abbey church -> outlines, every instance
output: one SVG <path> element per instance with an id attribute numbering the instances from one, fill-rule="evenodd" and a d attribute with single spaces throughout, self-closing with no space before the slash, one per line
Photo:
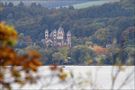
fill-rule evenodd
<path id="1" fill-rule="evenodd" d="M 63 27 L 61 25 L 58 29 L 57 31 L 56 29 L 49 33 L 48 29 L 45 30 L 45 40 L 44 38 L 45 42 L 45 46 L 48 46 L 46 47 L 51 46 L 58 46 L 56 47 L 66 46 L 71 47 L 71 33 L 69 30 L 66 34 L 64 31 Z"/>

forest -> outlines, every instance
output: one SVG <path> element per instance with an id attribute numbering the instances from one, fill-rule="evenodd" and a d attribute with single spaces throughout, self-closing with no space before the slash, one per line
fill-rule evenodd
<path id="1" fill-rule="evenodd" d="M 133 61 L 134 56 L 135 36 L 135 9 L 134 4 L 135 6 L 135 1 L 133 0 L 120 0 L 120 2 L 110 3 L 105 4 L 100 6 L 95 6 L 87 8 L 81 9 L 76 9 L 72 6 L 67 7 L 69 8 L 64 7 L 58 8 L 60 9 L 54 8 L 50 9 L 43 6 L 37 3 L 33 3 L 29 6 L 27 6 L 22 2 L 21 1 L 18 5 L 14 5 L 12 2 L 8 3 L 0 3 L 0 21 L 3 21 L 10 25 L 16 26 L 15 27 L 19 35 L 19 38 L 18 45 L 15 47 L 18 53 L 22 54 L 28 49 L 35 49 L 41 53 L 42 55 L 42 62 L 45 64 L 64 64 L 73 65 L 71 64 L 80 65 L 101 65 L 106 64 L 104 65 L 117 64 L 126 64 L 130 65 L 135 64 L 134 59 Z M 72 34 L 72 48 L 64 47 L 59 48 L 51 47 L 45 47 L 40 43 L 41 39 L 44 39 L 44 33 L 45 29 L 54 30 L 54 29 L 60 27 L 58 26 L 63 26 L 65 33 L 66 31 L 70 30 Z M 24 45 L 20 44 L 23 42 L 30 42 L 35 43 L 37 44 L 32 44 Z"/>

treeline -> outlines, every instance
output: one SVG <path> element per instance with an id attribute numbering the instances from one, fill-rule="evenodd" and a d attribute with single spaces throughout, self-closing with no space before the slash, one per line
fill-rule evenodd
<path id="1" fill-rule="evenodd" d="M 23 44 L 20 42 L 30 42 L 29 44 L 24 47 L 19 47 L 22 48 L 24 49 L 17 49 L 17 53 L 23 54 L 26 50 L 33 49 L 39 51 L 42 55 L 42 61 L 46 64 L 74 64 L 85 65 L 102 64 L 100 65 L 107 64 L 119 64 L 117 63 L 127 64 L 131 65 L 135 63 L 133 59 L 134 55 L 135 35 L 135 22 L 134 24 L 135 18 L 135 14 L 134 10 L 135 10 L 134 4 L 135 6 L 135 1 L 133 0 L 122 0 L 119 2 L 115 3 L 111 3 L 105 4 L 101 6 L 95 6 L 83 9 L 75 9 L 71 6 L 68 8 L 50 9 L 43 7 L 39 4 L 33 3 L 29 6 L 27 6 L 22 2 L 16 6 L 12 3 L 6 4 L 0 3 L 0 21 L 4 21 L 9 24 L 14 25 L 20 34 L 19 37 L 19 44 Z M 66 33 L 69 29 L 72 33 L 72 48 L 65 47 L 57 48 L 52 47 L 50 48 L 45 48 L 40 46 L 44 46 L 45 45 L 40 45 L 34 42 L 38 42 L 42 39 L 44 39 L 44 33 L 45 29 L 53 30 L 58 28 L 61 24 L 62 25 Z M 107 55 L 106 53 L 106 49 L 108 50 Z M 31 42 L 35 43 L 33 46 Z"/>
<path id="2" fill-rule="evenodd" d="M 110 33 L 112 37 L 110 38 L 116 37 L 117 37 L 118 41 L 120 40 L 122 32 L 128 28 L 134 26 L 135 16 L 134 10 L 135 8 L 133 7 L 134 3 L 135 5 L 134 0 L 122 0 L 119 2 L 115 3 L 105 4 L 101 6 L 94 6 L 89 8 L 83 9 L 78 9 L 80 10 L 74 9 L 71 5 L 69 8 L 51 9 L 46 8 L 41 6 L 40 4 L 34 3 L 33 3 L 29 6 L 24 6 L 26 5 L 22 2 L 16 6 L 11 2 L 12 3 L 7 4 L 3 4 L 1 3 L 0 19 L 1 21 L 5 21 L 10 24 L 13 24 L 20 33 L 23 33 L 32 37 L 33 41 L 40 40 L 43 38 L 44 38 L 44 33 L 45 29 L 53 30 L 53 29 L 57 28 L 61 25 L 64 27 L 65 31 L 70 30 L 71 30 L 72 34 L 74 37 L 74 39 L 77 38 L 85 39 L 83 38 L 86 37 L 89 39 L 91 39 L 95 42 L 96 42 L 93 38 L 95 39 L 95 34 L 98 32 L 103 32 L 101 31 L 99 30 L 106 29 L 104 32 L 109 33 Z M 106 38 L 106 43 L 109 38 Z M 102 44 L 104 43 L 100 43 L 98 44 Z"/>

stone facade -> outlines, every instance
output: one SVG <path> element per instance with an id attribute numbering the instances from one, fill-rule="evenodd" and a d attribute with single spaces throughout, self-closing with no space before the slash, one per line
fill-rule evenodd
<path id="1" fill-rule="evenodd" d="M 71 33 L 69 30 L 66 34 L 64 31 L 63 27 L 59 27 L 57 31 L 56 29 L 51 32 L 50 33 L 48 29 L 45 30 L 45 46 L 48 46 L 46 47 L 51 46 L 59 46 L 57 47 L 66 46 L 71 47 Z"/>

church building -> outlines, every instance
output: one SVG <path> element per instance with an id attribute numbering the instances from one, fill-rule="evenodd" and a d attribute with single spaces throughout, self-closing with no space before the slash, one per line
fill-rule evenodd
<path id="1" fill-rule="evenodd" d="M 47 28 L 45 31 L 45 46 L 48 46 L 46 47 L 51 46 L 59 46 L 57 47 L 66 46 L 71 47 L 71 33 L 69 30 L 66 34 L 64 31 L 63 27 L 61 25 L 58 29 L 57 31 L 56 29 L 49 33 L 49 31 Z"/>

